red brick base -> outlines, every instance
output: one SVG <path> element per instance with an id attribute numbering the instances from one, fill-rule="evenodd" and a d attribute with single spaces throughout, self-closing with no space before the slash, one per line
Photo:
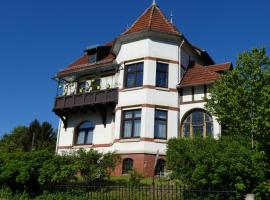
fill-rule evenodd
<path id="1" fill-rule="evenodd" d="M 155 171 L 154 168 L 154 164 L 156 155 L 152 154 L 124 154 L 119 156 L 121 156 L 121 161 L 116 167 L 113 173 L 112 172 L 112 176 L 121 176 L 122 174 L 122 161 L 127 158 L 129 158 L 133 160 L 133 169 L 143 174 L 144 176 L 151 177 L 153 176 Z M 159 156 L 159 159 L 165 159 L 165 156 Z"/>

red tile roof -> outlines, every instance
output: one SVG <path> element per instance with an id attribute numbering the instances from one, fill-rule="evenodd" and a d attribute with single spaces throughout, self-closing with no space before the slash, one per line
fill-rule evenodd
<path id="1" fill-rule="evenodd" d="M 88 60 L 89 56 L 88 55 L 84 55 L 68 67 L 61 71 L 57 73 L 57 77 L 61 77 L 66 76 L 72 73 L 77 72 L 88 69 L 100 67 L 113 62 L 115 58 L 113 54 L 109 54 L 108 56 L 101 60 L 95 63 L 89 63 Z"/>
<path id="2" fill-rule="evenodd" d="M 57 76 L 60 77 L 66 76 L 72 73 L 87 69 L 89 69 L 103 66 L 104 65 L 111 63 L 114 61 L 115 57 L 112 53 L 109 53 L 106 57 L 99 61 L 94 63 L 89 63 L 89 55 L 87 54 L 85 54 L 71 64 L 67 67 L 61 71 L 57 73 Z M 114 40 L 105 44 L 105 46 L 112 47 L 115 41 Z"/>
<path id="3" fill-rule="evenodd" d="M 191 86 L 207 84 L 215 82 L 216 80 L 220 78 L 221 75 L 219 74 L 215 71 L 212 69 L 218 69 L 218 67 L 204 66 L 197 64 L 196 64 L 193 66 L 188 68 L 188 69 L 184 75 L 178 87 L 181 88 Z M 217 64 L 216 66 L 218 66 Z"/>
<path id="4" fill-rule="evenodd" d="M 174 25 L 170 23 L 158 6 L 154 4 L 145 11 L 133 24 L 127 31 L 122 34 L 125 35 L 132 33 L 139 32 L 145 30 L 149 30 L 162 32 L 172 34 L 181 35 L 180 33 Z"/>
<path id="5" fill-rule="evenodd" d="M 212 71 L 217 72 L 228 70 L 230 70 L 232 67 L 232 63 L 230 62 L 226 62 L 228 63 L 219 64 L 211 65 L 207 66 L 208 69 Z"/>

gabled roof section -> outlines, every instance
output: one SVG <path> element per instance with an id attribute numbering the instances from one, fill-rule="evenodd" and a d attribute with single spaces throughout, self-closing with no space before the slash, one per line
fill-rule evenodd
<path id="1" fill-rule="evenodd" d="M 127 34 L 139 32 L 145 30 L 159 31 L 160 32 L 172 34 L 177 35 L 181 35 L 181 34 L 173 24 L 169 22 L 169 21 L 165 16 L 158 6 L 156 4 L 152 4 L 133 24 L 127 31 L 122 34 L 123 35 L 127 35 Z"/>
<path id="2" fill-rule="evenodd" d="M 232 69 L 232 63 L 230 62 L 226 62 L 228 63 L 219 64 L 211 65 L 207 66 L 208 69 L 214 72 L 220 72 Z"/>
<path id="3" fill-rule="evenodd" d="M 192 86 L 207 84 L 213 83 L 214 82 L 220 78 L 221 76 L 220 74 L 214 71 L 213 71 L 206 66 L 198 65 L 200 64 L 196 64 L 193 66 L 188 68 L 181 81 L 178 87 L 181 88 Z"/>

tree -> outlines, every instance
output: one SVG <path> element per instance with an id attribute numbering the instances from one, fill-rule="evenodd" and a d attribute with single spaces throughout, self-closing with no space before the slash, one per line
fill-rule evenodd
<path id="1" fill-rule="evenodd" d="M 9 134 L 5 134 L 1 140 L 0 141 L 0 151 L 5 152 L 12 152 L 21 151 L 28 152 L 34 150 L 42 150 L 47 149 L 45 150 L 53 151 L 55 150 L 56 140 L 56 134 L 53 128 L 52 129 L 52 125 L 47 122 L 43 122 L 41 125 L 38 120 L 34 120 L 30 125 L 29 127 L 23 126 L 19 126 L 13 129 L 11 133 Z"/>
<path id="2" fill-rule="evenodd" d="M 223 134 L 229 134 L 244 135 L 256 140 L 267 146 L 269 145 L 270 127 L 270 57 L 267 56 L 265 48 L 259 49 L 256 48 L 251 51 L 246 51 L 239 55 L 235 69 L 226 73 L 222 78 L 215 83 L 210 91 L 212 97 L 207 100 L 206 109 L 216 116 L 223 126 Z"/>
<path id="3" fill-rule="evenodd" d="M 5 134 L 1 140 L 0 141 L 0 152 L 8 152 L 23 151 L 24 147 L 23 149 L 23 135 L 27 134 L 28 128 L 24 126 L 18 126 L 12 130 L 11 134 Z"/>

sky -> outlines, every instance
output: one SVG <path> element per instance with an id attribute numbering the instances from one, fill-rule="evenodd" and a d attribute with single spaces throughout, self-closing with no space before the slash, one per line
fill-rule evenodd
<path id="1" fill-rule="evenodd" d="M 11 131 L 15 127 L 19 125 L 27 125 L 35 119 L 49 122 L 57 129 L 58 119 L 52 111 L 57 85 L 51 78 L 59 71 L 71 63 L 82 54 L 85 47 L 110 41 L 119 35 L 139 17 L 147 7 L 151 6 L 152 0 L 40 0 L 0 0 L 0 67 L 1 71 L 0 84 L 0 136 Z M 237 54 L 255 47 L 270 47 L 270 0 L 205 0 L 201 1 L 195 0 L 156 0 L 162 11 L 169 17 L 171 10 L 173 14 L 174 23 L 190 42 L 206 50 L 212 57 L 217 64 L 230 61 L 234 63 L 237 59 Z"/>

